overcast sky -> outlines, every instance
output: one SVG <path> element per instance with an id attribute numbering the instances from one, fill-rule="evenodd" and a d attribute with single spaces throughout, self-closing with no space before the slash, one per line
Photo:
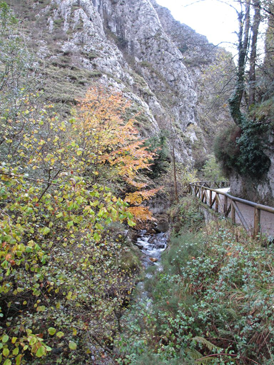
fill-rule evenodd
<path id="1" fill-rule="evenodd" d="M 182 23 L 186 24 L 192 28 L 197 32 L 206 36 L 209 41 L 210 42 L 216 45 L 222 42 L 221 46 L 230 50 L 229 44 L 225 42 L 235 43 L 237 40 L 237 35 L 233 32 L 238 31 L 238 24 L 236 12 L 229 6 L 216 0 L 206 0 L 202 1 L 190 0 L 156 0 L 158 4 L 170 9 L 174 18 Z M 188 6 L 186 5 L 192 3 L 193 4 Z"/>

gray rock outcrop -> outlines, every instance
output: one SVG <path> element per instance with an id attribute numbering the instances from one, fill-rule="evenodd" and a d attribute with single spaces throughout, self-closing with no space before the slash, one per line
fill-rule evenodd
<path id="1" fill-rule="evenodd" d="M 62 107 L 72 105 L 82 96 L 87 88 L 96 82 L 120 90 L 132 103 L 132 115 L 136 114 L 137 125 L 142 136 L 147 137 L 157 134 L 161 130 L 168 130 L 171 137 L 171 143 L 175 145 L 176 159 L 192 166 L 199 155 L 205 155 L 213 139 L 210 132 L 209 123 L 204 122 L 205 109 L 202 105 L 208 105 L 206 97 L 208 91 L 204 85 L 206 69 L 212 65 L 218 63 L 218 56 L 221 51 L 207 42 L 206 38 L 198 34 L 190 28 L 175 21 L 168 10 L 159 6 L 155 0 L 47 0 L 40 1 L 28 0 L 28 7 L 24 2 L 8 1 L 20 18 L 24 20 L 24 25 L 28 32 L 29 42 L 44 64 L 41 72 L 45 79 L 44 87 L 48 95 L 48 99 Z M 213 119 L 213 123 L 220 127 L 227 115 Z"/>

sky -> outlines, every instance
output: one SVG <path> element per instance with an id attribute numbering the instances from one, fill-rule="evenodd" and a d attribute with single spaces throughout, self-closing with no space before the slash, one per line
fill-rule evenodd
<path id="1" fill-rule="evenodd" d="M 217 0 L 206 0 L 202 1 L 190 0 L 156 0 L 158 4 L 170 9 L 172 14 L 175 19 L 191 27 L 197 32 L 206 36 L 209 42 L 223 47 L 233 52 L 233 49 L 232 44 L 237 41 L 237 37 L 234 31 L 238 31 L 238 22 L 236 12 L 229 6 Z M 187 4 L 192 4 L 188 6 Z"/>

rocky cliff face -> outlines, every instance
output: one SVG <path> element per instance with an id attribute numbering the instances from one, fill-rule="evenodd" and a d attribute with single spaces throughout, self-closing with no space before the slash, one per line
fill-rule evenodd
<path id="1" fill-rule="evenodd" d="M 132 113 L 136 113 L 140 131 L 143 136 L 150 136 L 164 129 L 169 130 L 175 145 L 177 158 L 182 162 L 193 165 L 195 155 L 206 152 L 213 138 L 204 117 L 205 109 L 209 99 L 205 84 L 209 83 L 212 89 L 212 82 L 207 80 L 205 71 L 214 65 L 221 65 L 220 55 L 225 53 L 209 44 L 204 36 L 196 34 L 192 29 L 175 21 L 167 9 L 162 8 L 153 0 L 31 0 L 25 1 L 9 0 L 8 2 L 23 22 L 28 41 L 40 59 L 40 73 L 45 81 L 43 86 L 50 100 L 60 106 L 63 111 L 67 111 L 91 84 L 99 83 L 121 90 L 132 102 Z M 212 124 L 220 125 L 227 116 L 224 112 L 221 118 L 214 116 Z"/>
<path id="2" fill-rule="evenodd" d="M 191 143 L 191 150 L 198 168 L 202 165 L 206 157 L 201 151 L 205 148 L 204 152 L 212 151 L 213 146 L 214 136 L 226 126 L 233 124 L 228 107 L 227 101 L 231 94 L 233 89 L 233 76 L 235 72 L 235 66 L 230 54 L 223 49 L 215 46 L 207 41 L 206 37 L 197 33 L 188 26 L 177 21 L 173 18 L 169 10 L 158 5 L 155 0 L 151 0 L 156 10 L 164 30 L 182 54 L 184 63 L 194 84 L 194 88 L 197 94 L 196 113 L 196 124 L 189 123 L 185 131 L 185 140 L 189 139 Z"/>

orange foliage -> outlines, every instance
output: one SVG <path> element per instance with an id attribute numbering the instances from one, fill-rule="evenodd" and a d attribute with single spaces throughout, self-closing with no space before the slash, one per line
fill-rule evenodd
<path id="1" fill-rule="evenodd" d="M 130 212 L 133 216 L 136 221 L 140 221 L 153 220 L 151 221 L 155 220 L 152 215 L 152 214 L 148 208 L 146 207 L 141 206 L 135 207 L 129 207 L 129 210 Z"/>
<path id="2" fill-rule="evenodd" d="M 160 189 L 150 189 L 152 190 L 137 191 L 133 193 L 130 193 L 126 195 L 125 201 L 131 204 L 141 204 L 144 200 L 148 200 L 149 199 L 156 194 L 159 190 Z"/>
<path id="3" fill-rule="evenodd" d="M 77 132 L 81 149 L 81 158 L 84 159 L 86 166 L 91 166 L 95 169 L 94 174 L 98 175 L 97 166 L 107 166 L 109 171 L 114 171 L 119 176 L 136 191 L 126 195 L 125 201 L 136 206 L 129 208 L 136 220 L 143 220 L 152 219 L 151 214 L 147 208 L 139 206 L 143 201 L 148 199 L 156 193 L 159 189 L 147 190 L 139 190 L 145 188 L 147 184 L 140 179 L 141 171 L 149 168 L 150 164 L 154 157 L 154 153 L 147 150 L 143 145 L 144 141 L 140 138 L 138 130 L 134 126 L 135 119 L 129 119 L 125 116 L 129 110 L 130 102 L 124 99 L 122 94 L 117 92 L 111 92 L 102 87 L 94 87 L 89 89 L 84 99 L 79 102 L 75 127 L 75 131 Z"/>

